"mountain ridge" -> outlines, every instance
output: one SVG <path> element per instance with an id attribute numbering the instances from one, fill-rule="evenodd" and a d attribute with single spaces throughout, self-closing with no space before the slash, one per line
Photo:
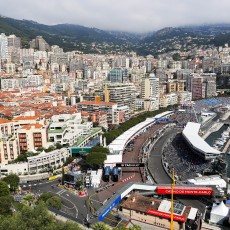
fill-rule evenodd
<path id="1" fill-rule="evenodd" d="M 120 31 L 104 30 L 92 27 L 92 28 L 75 24 L 66 23 L 54 25 L 46 25 L 30 20 L 22 20 L 1 16 L 0 17 L 0 33 L 13 34 L 22 38 L 22 43 L 23 47 L 29 47 L 29 41 L 39 35 L 44 37 L 45 40 L 51 45 L 58 45 L 66 51 L 77 50 L 87 53 L 93 52 L 96 53 L 100 53 L 127 52 L 132 50 L 137 52 L 141 55 L 147 55 L 149 54 L 156 55 L 160 53 L 171 51 L 185 51 L 193 48 L 199 46 L 223 45 L 226 43 L 230 42 L 230 24 L 196 25 L 192 25 L 180 27 L 166 27 L 159 30 L 146 33 L 135 33 Z"/>

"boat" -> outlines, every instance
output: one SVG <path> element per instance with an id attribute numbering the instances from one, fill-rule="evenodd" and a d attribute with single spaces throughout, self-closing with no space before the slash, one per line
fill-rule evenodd
<path id="1" fill-rule="evenodd" d="M 226 131 L 222 133 L 222 137 L 225 138 L 229 138 L 229 132 L 226 132 Z"/>

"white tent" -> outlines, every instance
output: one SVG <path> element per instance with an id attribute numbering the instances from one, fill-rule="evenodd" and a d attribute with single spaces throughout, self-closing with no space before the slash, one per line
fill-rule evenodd
<path id="1" fill-rule="evenodd" d="M 219 205 L 213 204 L 212 210 L 211 211 L 210 222 L 218 224 L 222 224 L 225 218 L 229 216 L 229 208 L 227 207 L 226 206 L 223 202 L 223 200 Z"/>

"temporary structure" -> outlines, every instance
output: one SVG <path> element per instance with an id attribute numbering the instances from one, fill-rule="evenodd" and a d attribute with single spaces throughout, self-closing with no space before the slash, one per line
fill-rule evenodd
<path id="1" fill-rule="evenodd" d="M 226 206 L 223 202 L 223 200 L 219 205 L 213 204 L 213 206 L 211 212 L 210 218 L 210 222 L 218 224 L 222 224 L 225 219 L 229 216 L 229 208 L 227 207 Z"/>

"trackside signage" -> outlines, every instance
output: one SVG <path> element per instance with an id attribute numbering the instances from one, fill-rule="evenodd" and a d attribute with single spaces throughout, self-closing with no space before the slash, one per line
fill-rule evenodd
<path id="1" fill-rule="evenodd" d="M 143 163 L 116 163 L 116 167 L 143 167 L 146 165 Z"/>
<path id="2" fill-rule="evenodd" d="M 212 188 L 197 188 L 185 187 L 179 188 L 181 187 L 175 187 L 174 190 L 173 194 L 184 195 L 195 195 L 208 196 L 212 195 L 213 191 Z M 160 194 L 171 194 L 172 192 L 171 187 L 159 186 L 157 189 L 157 193 Z"/>
<path id="3" fill-rule="evenodd" d="M 171 218 L 171 214 L 169 213 L 163 212 L 156 210 L 149 209 L 147 212 L 147 214 L 156 216 L 161 217 L 166 219 L 170 219 Z M 173 218 L 173 220 L 181 222 L 186 222 L 186 220 L 187 218 L 183 216 L 175 215 L 174 213 Z"/>
<path id="4" fill-rule="evenodd" d="M 121 196 L 119 196 L 109 205 L 107 206 L 109 207 L 105 207 L 105 208 L 98 218 L 99 221 L 102 221 L 107 214 L 121 201 Z"/>

